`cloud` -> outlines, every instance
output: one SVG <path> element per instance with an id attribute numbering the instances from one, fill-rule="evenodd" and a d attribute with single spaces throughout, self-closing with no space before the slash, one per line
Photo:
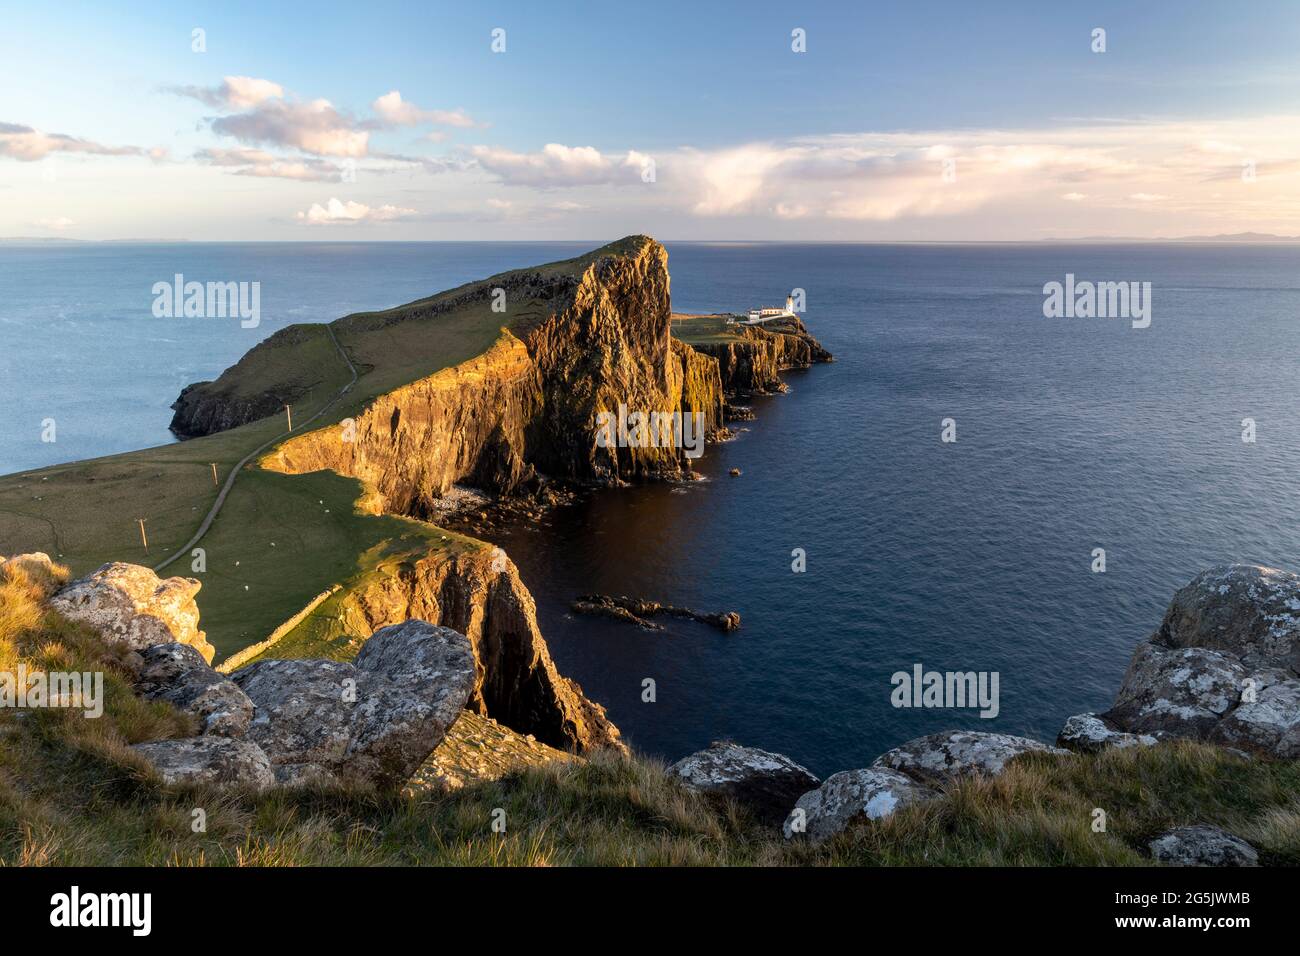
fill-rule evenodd
<path id="1" fill-rule="evenodd" d="M 361 129 L 355 121 L 336 110 L 328 100 L 319 99 L 304 103 L 273 99 L 264 101 L 250 111 L 217 118 L 212 121 L 211 127 L 215 133 L 230 136 L 247 145 L 267 145 L 291 147 L 316 156 L 363 157 L 368 153 L 369 132 Z"/>
<path id="2" fill-rule="evenodd" d="M 40 161 L 53 153 L 76 153 L 112 156 L 140 155 L 144 152 L 139 147 L 129 146 L 114 147 L 62 134 L 41 132 L 31 127 L 12 123 L 0 122 L 0 156 L 26 162 Z"/>
<path id="3" fill-rule="evenodd" d="M 220 85 L 213 87 L 185 86 L 169 87 L 172 92 L 195 99 L 211 107 L 230 111 L 254 107 L 270 99 L 280 99 L 284 97 L 284 90 L 280 85 L 269 80 L 242 76 L 226 76 Z"/>
<path id="4" fill-rule="evenodd" d="M 1128 198 L 1140 202 L 1158 202 L 1170 198 L 1166 195 L 1142 192 L 1130 194 Z"/>
<path id="5" fill-rule="evenodd" d="M 522 153 L 486 146 L 476 146 L 469 150 L 479 166 L 508 185 L 539 187 L 543 188 L 599 185 L 617 181 L 640 182 L 639 172 L 649 157 L 631 150 L 620 159 L 604 155 L 591 146 L 572 147 L 550 142 L 537 153 Z"/>
<path id="6" fill-rule="evenodd" d="M 330 198 L 325 206 L 315 203 L 305 212 L 298 212 L 295 217 L 299 222 L 310 225 L 325 225 L 385 222 L 410 218 L 418 215 L 416 210 L 387 205 L 372 207 L 362 203 L 351 201 L 341 201 L 336 198 Z"/>
<path id="7" fill-rule="evenodd" d="M 259 149 L 241 148 L 228 149 L 215 147 L 198 150 L 195 155 L 196 161 L 214 166 L 229 168 L 234 174 L 262 178 L 281 178 L 302 181 L 325 182 L 342 182 L 344 167 L 325 160 L 315 159 L 283 158 Z"/>
<path id="8" fill-rule="evenodd" d="M 1061 195 L 1061 199 L 1072 202 L 1079 202 L 1083 201 L 1087 198 L 1086 194 L 1078 192 L 1069 192 Z"/>
<path id="9" fill-rule="evenodd" d="M 41 228 L 57 231 L 61 231 L 70 227 L 76 224 L 74 220 L 66 217 L 58 217 L 56 218 L 46 218 L 33 221 L 31 225 Z"/>
<path id="10" fill-rule="evenodd" d="M 375 99 L 371 105 L 373 111 L 386 123 L 399 126 L 413 126 L 428 123 L 464 128 L 469 128 L 476 125 L 475 121 L 462 110 L 424 110 L 409 102 L 403 100 L 399 91 L 394 90 Z"/>

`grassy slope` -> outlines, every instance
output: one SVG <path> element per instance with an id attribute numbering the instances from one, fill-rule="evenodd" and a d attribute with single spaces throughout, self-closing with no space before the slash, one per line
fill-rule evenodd
<path id="1" fill-rule="evenodd" d="M 673 336 L 690 345 L 711 344 L 745 341 L 744 336 L 738 331 L 736 326 L 727 324 L 724 316 L 711 314 L 701 315 L 674 313 L 672 317 L 672 328 Z"/>
<path id="2" fill-rule="evenodd" d="M 221 657 L 260 640 L 330 585 L 371 571 L 371 560 L 403 548 L 421 552 L 440 546 L 444 533 L 431 525 L 357 513 L 352 504 L 361 494 L 360 483 L 328 473 L 291 477 L 262 472 L 254 463 L 239 478 L 201 546 L 207 551 L 207 573 L 194 573 L 187 555 L 168 568 L 166 574 L 194 575 L 204 582 L 197 599 L 207 636 Z M 0 555 L 43 550 L 81 575 L 112 559 L 152 566 L 189 540 L 217 496 L 209 463 L 215 461 L 223 481 L 233 465 L 262 443 L 286 433 L 284 417 L 278 415 L 224 432 L 157 448 L 0 477 Z M 476 286 L 494 286 L 506 273 L 389 310 L 349 315 L 330 324 L 357 369 L 359 382 L 311 428 L 324 427 L 356 414 L 378 395 L 484 353 L 499 338 L 503 326 L 513 328 L 542 318 L 544 302 L 510 303 L 507 314 L 493 313 L 484 303 L 430 316 L 426 307 Z M 352 376 L 322 325 L 294 326 L 303 341 L 255 349 L 218 380 L 232 395 L 255 394 L 277 383 L 297 383 L 312 389 L 293 409 L 299 423 L 328 404 Z M 577 258 L 521 271 L 579 275 L 597 256 L 634 249 L 637 239 L 629 238 Z M 150 548 L 147 556 L 139 540 L 138 517 L 146 517 Z"/>
<path id="3" fill-rule="evenodd" d="M 1182 744 L 1073 757 L 1034 755 L 1018 760 L 998 779 L 967 782 L 931 804 L 907 808 L 885 821 L 862 826 L 817 847 L 787 842 L 731 804 L 716 804 L 685 791 L 654 761 L 613 756 L 536 767 L 448 794 L 426 791 L 406 797 L 355 789 L 289 790 L 260 795 L 162 787 L 128 744 L 193 733 L 191 720 L 163 704 L 145 704 L 131 694 L 126 670 L 114 652 L 87 629 L 40 609 L 39 602 L 59 581 L 29 581 L 0 568 L 0 670 L 28 667 L 105 671 L 108 691 L 104 716 L 92 721 L 68 710 L 0 711 L 0 864 L 93 865 L 537 864 L 652 865 L 1141 865 L 1149 862 L 1139 849 L 1169 825 L 1217 823 L 1255 844 L 1265 864 L 1300 865 L 1300 762 L 1246 761 L 1212 746 Z M 1092 832 L 1093 808 L 1107 811 L 1107 832 Z M 506 810 L 506 833 L 490 830 L 495 808 Z M 193 833 L 194 808 L 206 813 L 206 832 Z"/>

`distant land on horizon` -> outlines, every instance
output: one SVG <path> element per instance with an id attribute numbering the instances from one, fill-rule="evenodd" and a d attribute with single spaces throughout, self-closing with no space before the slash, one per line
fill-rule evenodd
<path id="1" fill-rule="evenodd" d="M 1291 236 L 1266 233 L 1243 232 L 1172 237 L 1101 236 L 1069 237 L 1054 237 L 1015 240 L 909 239 L 829 240 L 732 239 L 690 240 L 663 240 L 667 242 L 721 243 L 732 242 L 754 243 L 899 245 L 972 244 L 1071 243 L 1230 243 L 1259 244 L 1300 242 L 1300 235 Z M 342 238 L 303 240 L 193 240 L 186 238 L 141 237 L 96 240 L 65 237 L 44 237 L 16 236 L 0 238 L 0 245 L 161 244 L 173 244 L 197 242 L 208 242 L 212 244 L 270 242 L 284 243 L 315 242 L 327 243 L 348 241 L 381 244 L 387 242 L 508 242 L 513 240 L 379 240 L 369 239 L 347 240 Z M 561 239 L 557 240 L 521 240 L 525 242 L 579 242 L 584 240 Z"/>

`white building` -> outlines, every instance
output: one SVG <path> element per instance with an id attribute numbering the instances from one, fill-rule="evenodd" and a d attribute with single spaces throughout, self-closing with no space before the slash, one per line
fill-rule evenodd
<path id="1" fill-rule="evenodd" d="M 780 318 L 795 317 L 793 296 L 787 296 L 785 308 L 763 307 L 750 310 L 745 324 L 760 324 L 773 319 Z"/>

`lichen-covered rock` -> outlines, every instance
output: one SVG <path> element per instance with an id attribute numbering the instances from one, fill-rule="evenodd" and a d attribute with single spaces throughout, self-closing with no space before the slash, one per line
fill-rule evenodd
<path id="1" fill-rule="evenodd" d="M 839 772 L 826 779 L 820 787 L 799 797 L 782 828 L 787 839 L 804 833 L 811 842 L 818 843 L 858 823 L 887 817 L 903 806 L 935 798 L 940 793 L 902 773 L 887 768 L 875 766 L 868 768 Z"/>
<path id="2" fill-rule="evenodd" d="M 414 620 L 376 630 L 353 663 L 313 659 L 265 660 L 235 671 L 232 677 L 257 707 L 246 734 L 267 752 L 279 781 L 288 784 L 334 778 L 366 781 L 388 789 L 404 783 L 436 748 L 469 699 L 476 677 L 474 656 L 467 638 L 451 629 Z"/>
<path id="3" fill-rule="evenodd" d="M 273 659 L 254 663 L 233 673 L 231 678 L 253 702 L 256 711 L 247 731 L 248 739 L 258 744 L 268 755 L 278 780 L 288 783 L 330 774 L 341 765 L 351 737 L 352 717 L 357 691 L 357 672 L 352 664 L 318 659 Z"/>
<path id="4" fill-rule="evenodd" d="M 148 700 L 165 700 L 180 709 L 195 715 L 203 721 L 203 733 L 230 736 L 243 736 L 255 711 L 253 703 L 237 684 L 213 669 L 192 646 L 176 643 L 168 643 L 147 648 L 140 654 L 142 662 L 136 681 L 136 692 Z"/>
<path id="5" fill-rule="evenodd" d="M 1143 734 L 1133 734 L 1117 730 L 1096 714 L 1086 713 L 1068 718 L 1058 736 L 1056 745 L 1076 752 L 1096 753 L 1106 749 L 1122 749 L 1135 746 L 1152 746 L 1158 742 L 1154 736 Z"/>
<path id="6" fill-rule="evenodd" d="M 1070 752 L 1027 738 L 997 733 L 965 731 L 945 731 L 913 739 L 877 758 L 871 766 L 896 770 L 926 784 L 943 784 L 974 775 L 994 776 L 1001 773 L 1008 761 L 1024 753 L 1041 753 L 1066 754 Z"/>
<path id="7" fill-rule="evenodd" d="M 1203 572 L 1175 594 L 1157 635 L 1159 642 L 1171 647 L 1203 647 L 1233 653 L 1247 667 L 1282 666 L 1294 673 L 1300 673 L 1300 576 L 1277 569 L 1253 565 L 1236 564 L 1216 567 Z"/>
<path id="8" fill-rule="evenodd" d="M 1136 649 L 1113 707 L 1103 716 L 1121 730 L 1211 741 L 1244 751 L 1285 758 L 1300 756 L 1300 601 L 1300 577 L 1285 571 L 1253 565 L 1230 565 L 1208 569 L 1175 594 L 1158 632 Z"/>
<path id="9" fill-rule="evenodd" d="M 255 744 L 250 741 L 218 736 L 202 736 L 137 744 L 131 748 L 146 758 L 168 785 L 183 784 L 214 784 L 219 786 L 244 787 L 261 790 L 276 782 L 267 755 Z"/>
<path id="10" fill-rule="evenodd" d="M 1135 650 L 1113 707 L 1106 716 L 1130 733 L 1160 731 L 1181 736 L 1203 738 L 1238 701 L 1248 672 L 1234 659 L 1223 652 L 1196 647 L 1171 649 L 1149 642 Z"/>
<path id="11" fill-rule="evenodd" d="M 1283 759 L 1300 758 L 1300 680 L 1288 679 L 1255 690 L 1254 700 L 1244 700 L 1214 726 L 1209 735 L 1211 741 L 1250 751 L 1265 752 Z"/>
<path id="12" fill-rule="evenodd" d="M 729 797 L 750 808 L 761 822 L 776 826 L 784 822 L 798 797 L 820 786 L 819 778 L 787 756 L 720 740 L 708 748 L 685 757 L 668 767 L 668 773 L 679 778 L 688 788 L 704 793 Z"/>
<path id="13" fill-rule="evenodd" d="M 407 791 L 414 794 L 427 789 L 454 790 L 470 784 L 492 781 L 525 768 L 559 762 L 569 763 L 583 758 L 546 745 L 531 735 L 520 734 L 489 718 L 468 710 L 463 710 L 438 746 L 408 782 Z"/>
<path id="14" fill-rule="evenodd" d="M 197 579 L 175 577 L 160 579 L 151 569 L 120 562 L 104 564 L 90 575 L 72 582 L 51 599 L 50 607 L 68 618 L 85 623 L 96 630 L 107 640 L 123 644 L 134 650 L 142 650 L 155 645 L 174 642 L 192 646 L 210 663 L 215 651 L 199 628 L 199 611 L 194 599 L 201 586 Z"/>
<path id="15" fill-rule="evenodd" d="M 1180 866 L 1252 867 L 1258 866 L 1258 854 L 1250 844 L 1217 827 L 1205 825 L 1196 825 L 1171 829 L 1152 840 L 1149 847 L 1153 859 L 1165 864 Z"/>
<path id="16" fill-rule="evenodd" d="M 411 776 L 440 743 L 465 706 L 476 683 L 475 659 L 469 640 L 457 631 L 415 620 L 379 629 L 365 644 L 354 662 L 358 675 L 358 700 L 353 714 L 351 739 L 344 757 L 346 771 L 388 786 L 400 785 Z"/>

